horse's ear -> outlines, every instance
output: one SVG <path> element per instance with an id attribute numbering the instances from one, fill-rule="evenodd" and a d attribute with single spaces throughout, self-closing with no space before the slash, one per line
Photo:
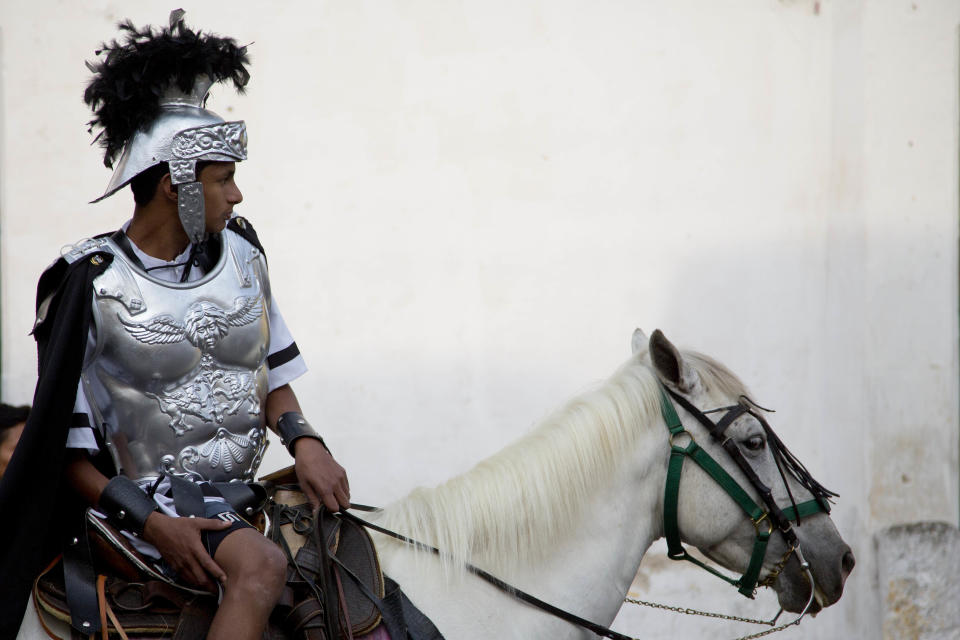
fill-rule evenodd
<path id="1" fill-rule="evenodd" d="M 682 393 L 689 393 L 697 387 L 698 375 L 686 362 L 679 351 L 665 336 L 658 328 L 653 333 L 649 342 L 650 356 L 659 377 Z"/>
<path id="2" fill-rule="evenodd" d="M 632 335 L 631 344 L 632 354 L 634 355 L 647 350 L 649 340 L 645 333 L 640 328 L 636 328 Z"/>

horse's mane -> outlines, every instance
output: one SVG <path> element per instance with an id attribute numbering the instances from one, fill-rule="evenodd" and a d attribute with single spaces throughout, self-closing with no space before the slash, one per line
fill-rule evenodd
<path id="1" fill-rule="evenodd" d="M 476 465 L 473 469 L 434 488 L 419 488 L 384 510 L 378 523 L 449 552 L 446 567 L 459 567 L 463 559 L 495 571 L 515 566 L 519 559 L 535 562 L 550 552 L 550 546 L 542 541 L 555 539 L 577 519 L 596 489 L 619 463 L 646 426 L 660 425 L 660 392 L 656 376 L 641 354 L 637 354 L 600 386 L 574 398 L 517 441 Z M 728 368 L 705 356 L 688 352 L 683 355 L 698 372 L 706 385 L 736 397 L 746 390 Z"/>

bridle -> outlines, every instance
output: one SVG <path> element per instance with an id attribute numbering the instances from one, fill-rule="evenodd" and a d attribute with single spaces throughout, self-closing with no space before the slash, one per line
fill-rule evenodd
<path id="1" fill-rule="evenodd" d="M 814 480 L 807 470 L 786 447 L 758 411 L 764 409 L 742 394 L 737 404 L 706 411 L 699 410 L 688 400 L 671 389 L 661 386 L 661 412 L 669 434 L 671 450 L 664 496 L 664 526 L 669 558 L 691 562 L 733 585 L 746 597 L 754 598 L 757 586 L 771 586 L 792 555 L 797 554 L 802 569 L 806 568 L 798 538 L 792 524 L 819 512 L 830 513 L 829 498 L 838 496 Z M 740 578 L 735 580 L 689 555 L 682 545 L 678 523 L 678 503 L 680 479 L 685 458 L 690 458 L 718 483 L 746 514 L 756 529 L 753 551 L 746 570 Z M 792 504 L 782 510 L 773 498 L 772 490 L 759 477 L 733 438 L 723 436 L 730 425 L 746 413 L 758 420 L 764 429 L 773 457 Z M 670 397 L 706 428 L 712 439 L 723 447 L 744 474 L 761 499 L 763 506 L 759 505 L 695 440 L 683 426 Z M 787 551 L 764 579 L 759 579 L 768 542 L 774 531 L 779 531 L 786 544 Z M 797 505 L 786 476 L 792 477 L 811 493 L 813 498 Z M 725 412 L 716 423 L 706 413 Z M 811 602 L 815 587 L 811 573 L 807 571 L 811 589 Z M 685 445 L 677 442 L 684 437 L 689 440 Z"/>

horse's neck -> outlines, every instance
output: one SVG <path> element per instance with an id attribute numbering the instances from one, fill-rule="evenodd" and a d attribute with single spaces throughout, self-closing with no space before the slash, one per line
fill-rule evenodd
<path id="1" fill-rule="evenodd" d="M 568 535 L 555 541 L 547 542 L 553 549 L 546 563 L 535 567 L 525 567 L 520 575 L 523 582 L 542 592 L 550 591 L 557 603 L 564 603 L 568 610 L 606 626 L 613 621 L 636 574 L 643 556 L 653 541 L 662 536 L 659 504 L 666 473 L 667 452 L 648 433 L 630 460 L 619 469 L 611 483 L 599 491 L 579 521 L 571 524 Z"/>
<path id="2" fill-rule="evenodd" d="M 507 558 L 501 575 L 515 586 L 560 607 L 598 623 L 608 625 L 612 622 L 634 577 L 644 553 L 653 541 L 663 534 L 659 520 L 660 498 L 666 473 L 667 448 L 665 434 L 648 425 L 636 440 L 634 449 L 595 491 L 580 515 L 552 539 L 539 541 L 548 551 L 543 560 L 531 562 L 522 557 Z M 413 559 L 414 552 L 391 547 L 383 557 L 385 571 L 399 581 L 415 603 L 422 607 L 449 639 L 466 638 L 577 637 L 578 631 L 570 625 L 479 584 L 472 578 L 449 582 L 437 565 Z"/>

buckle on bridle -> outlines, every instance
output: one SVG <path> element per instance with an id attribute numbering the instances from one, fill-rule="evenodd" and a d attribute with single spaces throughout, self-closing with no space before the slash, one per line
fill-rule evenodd
<path id="1" fill-rule="evenodd" d="M 766 532 L 767 537 L 773 534 L 774 528 L 773 522 L 769 517 L 769 512 L 767 511 L 762 514 L 758 519 L 750 519 L 757 531 L 758 536 L 764 533 L 760 528 L 762 523 L 765 522 L 768 528 Z"/>
<path id="2" fill-rule="evenodd" d="M 689 449 L 692 444 L 696 444 L 696 441 L 692 434 L 683 429 L 679 431 L 670 433 L 669 436 L 669 443 L 672 448 L 675 448 L 685 450 Z M 689 440 L 686 446 L 680 447 L 682 446 L 674 444 L 674 439 L 678 436 L 686 436 Z"/>

